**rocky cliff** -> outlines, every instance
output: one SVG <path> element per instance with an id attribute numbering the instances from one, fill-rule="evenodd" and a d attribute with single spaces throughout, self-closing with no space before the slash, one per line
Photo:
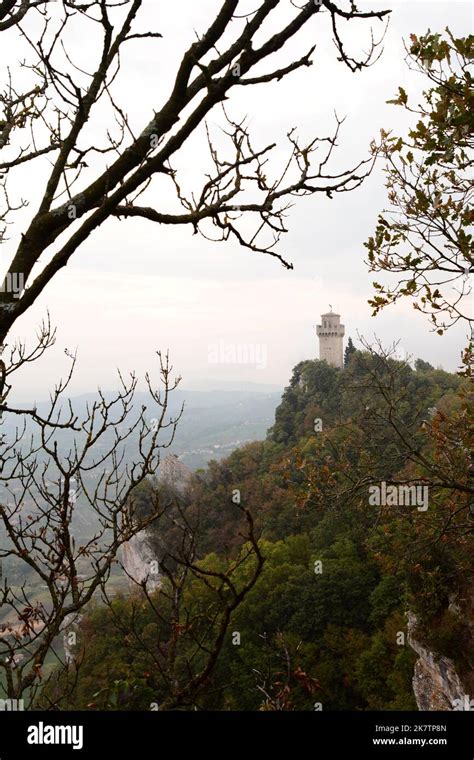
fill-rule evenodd
<path id="1" fill-rule="evenodd" d="M 463 685 L 453 662 L 449 658 L 438 655 L 427 648 L 416 639 L 417 618 L 412 613 L 408 613 L 408 643 L 419 656 L 415 664 L 413 679 L 413 690 L 419 710 L 430 711 L 447 711 L 455 709 L 465 709 L 464 705 L 469 703 L 469 698 L 465 693 Z"/>
<path id="2" fill-rule="evenodd" d="M 179 496 L 183 497 L 189 487 L 192 475 L 191 470 L 175 455 L 173 454 L 166 457 L 159 469 L 158 474 L 158 482 L 160 486 L 165 486 Z"/>
<path id="3" fill-rule="evenodd" d="M 124 569 L 129 577 L 131 588 L 136 590 L 137 584 L 141 584 L 146 580 L 146 588 L 150 593 L 160 586 L 159 558 L 152 546 L 149 534 L 144 530 L 137 534 L 122 546 L 122 560 Z M 177 455 L 168 455 L 160 465 L 157 479 L 160 487 L 164 487 L 167 491 L 180 497 L 184 496 L 189 486 L 192 475 L 191 470 L 178 459 Z"/>
<path id="4" fill-rule="evenodd" d="M 64 659 L 66 664 L 71 664 L 75 660 L 79 647 L 80 624 L 83 616 L 76 613 L 71 613 L 65 617 L 62 628 L 64 653 Z"/>
<path id="5" fill-rule="evenodd" d="M 146 580 L 146 587 L 149 592 L 153 592 L 160 585 L 159 562 L 151 547 L 149 538 L 146 529 L 132 537 L 132 539 L 124 544 L 122 548 L 122 561 L 124 569 L 129 578 L 131 588 L 135 589 L 137 584 L 141 584 Z"/>

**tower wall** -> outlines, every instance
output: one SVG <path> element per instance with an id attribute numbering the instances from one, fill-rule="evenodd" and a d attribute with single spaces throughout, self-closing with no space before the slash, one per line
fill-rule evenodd
<path id="1" fill-rule="evenodd" d="M 331 312 L 321 315 L 321 324 L 316 326 L 316 330 L 319 340 L 319 356 L 320 360 L 324 360 L 332 366 L 343 368 L 343 339 L 345 332 L 345 326 L 340 323 L 340 315 Z"/>

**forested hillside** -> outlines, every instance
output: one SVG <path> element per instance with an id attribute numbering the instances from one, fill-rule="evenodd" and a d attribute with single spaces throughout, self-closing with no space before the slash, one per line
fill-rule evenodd
<path id="1" fill-rule="evenodd" d="M 474 424 L 468 413 L 470 382 L 417 359 L 414 368 L 370 347 L 350 354 L 342 371 L 317 360 L 301 362 L 295 368 L 265 441 L 251 443 L 194 475 L 191 488 L 181 497 L 149 480 L 135 494 L 133 508 L 143 514 L 160 500 L 164 512 L 149 531 L 161 572 L 161 588 L 150 595 L 144 584 L 129 596 L 109 598 L 89 611 L 81 626 L 79 649 L 83 658 L 73 696 L 63 698 L 63 705 L 78 708 L 163 709 L 406 710 L 417 709 L 412 683 L 416 655 L 408 641 L 407 612 L 416 622 L 416 638 L 431 650 L 452 660 L 468 694 L 474 657 L 472 581 L 474 560 L 470 487 Z M 411 487 L 420 500 L 395 499 L 390 488 Z M 64 693 L 64 676 L 42 694 Z M 374 486 L 391 493 L 393 498 L 372 499 Z"/>

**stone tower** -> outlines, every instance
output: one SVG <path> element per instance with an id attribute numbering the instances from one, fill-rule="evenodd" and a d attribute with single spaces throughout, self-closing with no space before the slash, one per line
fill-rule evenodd
<path id="1" fill-rule="evenodd" d="M 319 354 L 320 360 L 325 360 L 328 364 L 339 368 L 343 368 L 343 337 L 345 333 L 345 329 L 344 325 L 340 324 L 340 315 L 335 313 L 332 311 L 321 315 L 321 324 L 316 326 L 316 330 L 319 340 Z"/>

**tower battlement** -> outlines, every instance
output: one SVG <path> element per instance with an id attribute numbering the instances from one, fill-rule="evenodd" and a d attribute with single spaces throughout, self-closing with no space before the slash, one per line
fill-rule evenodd
<path id="1" fill-rule="evenodd" d="M 319 352 L 320 360 L 324 360 L 329 364 L 339 368 L 343 368 L 343 339 L 345 332 L 345 326 L 340 323 L 340 315 L 331 311 L 321 315 L 321 324 L 316 326 L 316 332 L 319 339 Z"/>

